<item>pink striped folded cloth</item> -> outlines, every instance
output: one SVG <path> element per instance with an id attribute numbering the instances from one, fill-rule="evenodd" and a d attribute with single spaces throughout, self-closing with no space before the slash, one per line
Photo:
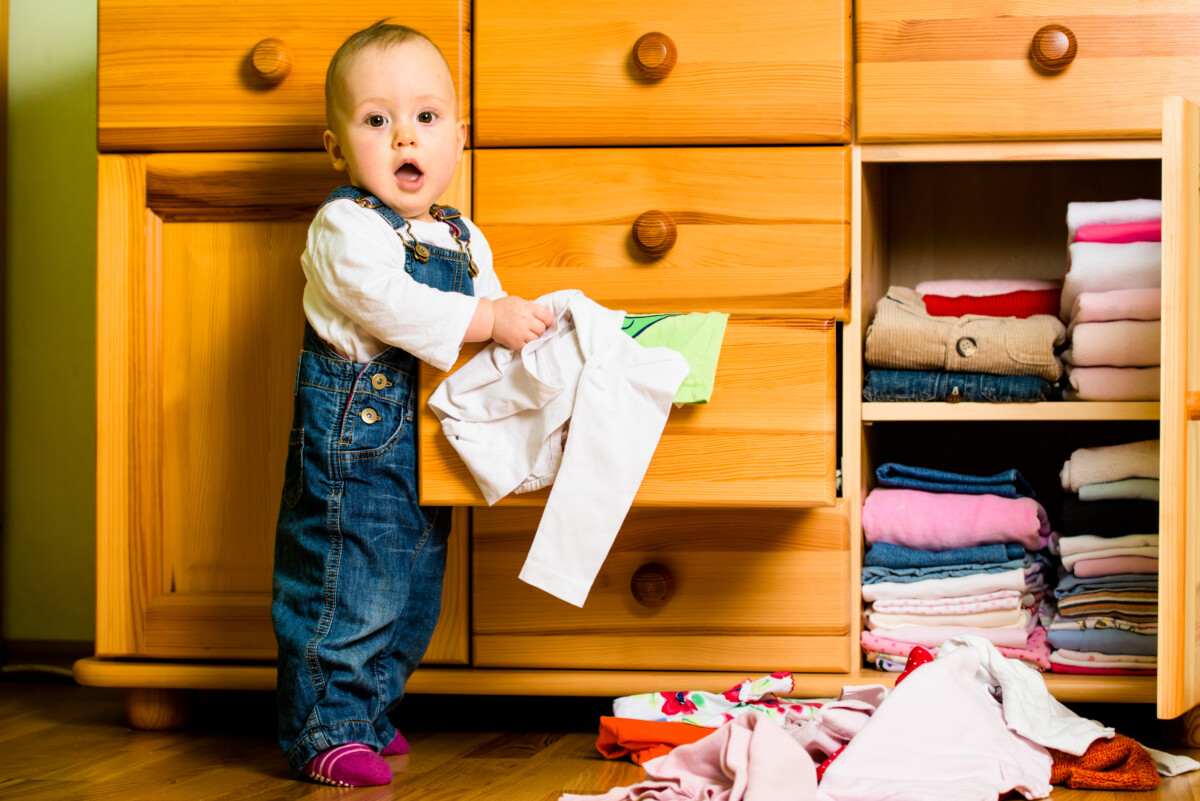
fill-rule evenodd
<path id="1" fill-rule="evenodd" d="M 986 544 L 1019 543 L 1029 550 L 1038 550 L 1040 536 L 1048 536 L 1051 530 L 1045 510 L 1037 501 L 1027 497 L 1007 498 L 989 494 L 972 495 L 891 488 L 876 488 L 869 492 L 862 508 L 862 529 L 868 542 L 886 542 L 910 548 L 930 550 L 948 550 Z"/>
<path id="2" fill-rule="evenodd" d="M 1074 241 L 1089 242 L 1123 243 L 1145 241 L 1161 241 L 1161 219 L 1133 222 L 1085 225 L 1078 228 L 1075 233 Z"/>
<path id="3" fill-rule="evenodd" d="M 1160 399 L 1161 373 L 1160 367 L 1137 368 L 1133 367 L 1079 367 L 1067 365 L 1066 373 L 1071 388 L 1065 391 L 1064 399 L 1070 401 L 1154 401 Z"/>
<path id="4" fill-rule="evenodd" d="M 1081 323 L 1110 321 L 1115 320 L 1157 320 L 1161 318 L 1162 295 L 1161 288 L 1142 288 L 1138 289 L 1120 289 L 1101 292 L 1083 292 L 1076 298 L 1070 311 L 1068 332 L 1073 330 L 1074 326 Z"/>
<path id="5" fill-rule="evenodd" d="M 1065 363 L 1075 366 L 1150 367 L 1159 365 L 1161 360 L 1160 346 L 1161 336 L 1161 321 L 1118 320 L 1105 322 L 1083 323 L 1076 326 L 1072 333 L 1069 347 L 1061 356 Z"/>

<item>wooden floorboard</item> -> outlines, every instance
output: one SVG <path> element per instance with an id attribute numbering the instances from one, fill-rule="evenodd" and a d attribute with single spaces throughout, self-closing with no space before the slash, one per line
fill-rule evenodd
<path id="1" fill-rule="evenodd" d="M 396 778 L 391 786 L 345 790 L 296 780 L 286 765 L 274 739 L 274 701 L 268 692 L 196 693 L 191 726 L 174 732 L 132 731 L 123 724 L 123 691 L 79 686 L 62 677 L 9 677 L 0 683 L 0 798 L 27 801 L 290 801 L 294 799 L 352 799 L 358 801 L 556 801 L 562 793 L 596 794 L 641 780 L 642 770 L 628 762 L 602 759 L 594 747 L 598 717 L 609 712 L 610 699 L 414 696 L 406 699 L 399 723 L 412 745 L 412 754 L 388 759 Z M 1103 801 L 1200 800 L 1200 773 L 1167 780 L 1154 792 L 1084 791 L 1054 788 L 1054 801 Z M 1077 710 L 1151 745 L 1158 731 L 1150 707 L 1098 705 Z M 1200 752 L 1174 750 L 1200 758 Z"/>

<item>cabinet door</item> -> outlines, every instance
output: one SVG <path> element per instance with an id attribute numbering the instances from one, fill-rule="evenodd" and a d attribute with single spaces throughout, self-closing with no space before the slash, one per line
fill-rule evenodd
<path id="1" fill-rule="evenodd" d="M 310 217 L 329 191 L 342 181 L 324 153 L 171 154 L 99 157 L 97 316 L 97 655 L 188 659 L 273 659 L 277 653 L 269 615 L 274 533 L 292 412 L 292 387 L 303 327 L 301 254 Z M 441 624 L 428 656 L 431 661 L 466 662 L 466 511 L 456 516 Z M 463 203 L 468 170 L 464 169 L 445 200 Z"/>
<path id="2" fill-rule="evenodd" d="M 1168 97 L 1164 105 L 1163 138 L 1163 310 L 1162 330 L 1161 459 L 1158 684 L 1158 717 L 1175 718 L 1200 703 L 1200 634 L 1197 629 L 1197 597 L 1200 592 L 1200 385 L 1200 193 L 1200 107 L 1179 97 Z"/>

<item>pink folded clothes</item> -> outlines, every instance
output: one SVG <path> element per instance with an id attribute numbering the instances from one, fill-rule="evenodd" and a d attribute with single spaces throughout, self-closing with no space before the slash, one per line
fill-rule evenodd
<path id="1" fill-rule="evenodd" d="M 1061 559 L 1064 568 L 1072 571 L 1076 563 L 1086 559 L 1095 560 L 1113 557 L 1142 557 L 1157 559 L 1159 550 L 1156 544 L 1155 546 L 1138 546 L 1118 547 L 1084 552 L 1067 555 L 1063 555 Z"/>
<path id="2" fill-rule="evenodd" d="M 1147 367 L 1159 365 L 1161 360 L 1161 325 L 1159 321 L 1136 321 L 1123 320 L 1117 321 L 1083 323 L 1076 326 L 1072 334 L 1069 348 L 1061 356 L 1065 363 L 1076 366 Z"/>
<path id="3" fill-rule="evenodd" d="M 1113 556 L 1090 559 L 1081 559 L 1075 563 L 1072 569 L 1073 574 L 1079 578 L 1114 575 L 1126 573 L 1157 574 L 1159 570 L 1159 561 L 1157 557 L 1139 556 Z"/>
<path id="4" fill-rule="evenodd" d="M 1064 392 L 1064 399 L 1070 401 L 1155 401 L 1161 398 L 1161 370 L 1159 366 L 1142 368 L 1126 367 L 1078 367 L 1069 365 L 1065 368 L 1070 388 Z"/>
<path id="5" fill-rule="evenodd" d="M 1039 665 L 1043 670 L 1049 670 L 1050 666 L 1049 660 L 1050 652 L 1046 631 L 1040 624 L 1029 631 L 1025 646 L 1019 647 L 997 646 L 998 651 L 1005 657 L 1019 659 Z M 883 636 L 874 632 L 864 630 L 861 635 L 861 646 L 864 650 L 877 651 L 906 658 L 917 643 L 902 641 L 889 636 Z M 937 646 L 928 647 L 936 654 Z"/>
<path id="6" fill-rule="evenodd" d="M 867 628 L 875 632 L 882 632 L 915 626 L 961 626 L 977 628 L 1018 628 L 1023 631 L 1028 629 L 1030 624 L 1030 614 L 1026 609 L 1018 609 L 995 610 L 958 614 L 889 613 L 867 609 L 864 614 Z"/>
<path id="7" fill-rule="evenodd" d="M 1074 241 L 1081 242 L 1094 242 L 1123 243 L 1145 241 L 1161 241 L 1161 219 L 1133 222 L 1101 224 L 1092 224 L 1079 227 L 1075 232 Z"/>
<path id="8" fill-rule="evenodd" d="M 873 611 L 891 613 L 934 614 L 956 614 L 1007 609 L 1019 609 L 1022 605 L 1023 593 L 1017 590 L 1002 590 L 962 597 L 942 597 L 929 599 L 909 598 L 879 600 L 872 605 Z"/>
<path id="9" fill-rule="evenodd" d="M 1067 322 L 1076 297 L 1085 292 L 1101 292 L 1124 289 L 1154 288 L 1161 287 L 1162 262 L 1161 255 L 1161 243 L 1141 242 L 1118 244 L 1076 242 L 1069 245 L 1069 268 L 1063 280 L 1060 313 L 1062 319 Z"/>
<path id="10" fill-rule="evenodd" d="M 1088 225 L 1104 225 L 1162 220 L 1162 201 L 1155 199 L 1130 199 L 1115 201 L 1081 201 L 1067 203 L 1066 223 L 1068 228 L 1068 241 L 1074 241 L 1078 229 Z"/>
<path id="11" fill-rule="evenodd" d="M 1081 485 L 1108 482 L 1132 477 L 1159 478 L 1159 439 L 1151 439 L 1106 446 L 1076 449 L 1064 464 L 1060 474 L 1062 489 L 1077 493 Z"/>
<path id="12" fill-rule="evenodd" d="M 1123 289 L 1100 292 L 1083 292 L 1076 298 L 1070 311 L 1068 332 L 1072 331 L 1077 324 L 1089 322 L 1101 322 L 1115 320 L 1157 320 L 1161 318 L 1162 294 L 1161 288 L 1143 288 L 1139 289 Z"/>
<path id="13" fill-rule="evenodd" d="M 1111 667 L 1131 667 L 1144 669 L 1157 666 L 1157 655 L 1114 654 L 1066 649 L 1055 649 L 1054 654 L 1055 658 L 1065 664 L 1086 664 Z"/>
<path id="14" fill-rule="evenodd" d="M 987 640 L 998 647 L 1019 648 L 1026 648 L 1028 644 L 1029 630 L 1024 628 L 989 628 L 958 626 L 909 626 L 901 628 L 890 629 L 885 632 L 888 638 L 923 646 L 928 648 L 939 646 L 948 638 L 962 634 L 974 634 Z"/>
<path id="15" fill-rule="evenodd" d="M 914 549 L 946 550 L 1001 543 L 1017 543 L 1032 551 L 1039 549 L 1039 536 L 1048 536 L 1051 530 L 1045 510 L 1040 503 L 1028 497 L 1006 498 L 988 494 L 973 495 L 890 488 L 877 488 L 868 493 L 862 508 L 862 526 L 867 542 L 886 542 Z"/>
<path id="16" fill-rule="evenodd" d="M 945 279 L 919 282 L 914 288 L 919 295 L 933 295 L 947 297 L 960 297 L 964 296 L 981 297 L 1007 294 L 1019 291 L 1031 291 L 1056 290 L 1061 288 L 1063 281 L 1055 279 Z"/>

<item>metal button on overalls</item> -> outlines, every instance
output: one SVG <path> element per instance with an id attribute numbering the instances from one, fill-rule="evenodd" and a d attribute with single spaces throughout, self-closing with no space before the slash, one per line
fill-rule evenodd
<path id="1" fill-rule="evenodd" d="M 383 374 L 375 374 L 371 379 L 371 383 L 374 389 L 380 390 L 393 385 Z"/>
<path id="2" fill-rule="evenodd" d="M 365 407 L 360 413 L 360 417 L 365 423 L 369 425 L 379 421 L 381 418 L 377 411 L 370 407 Z"/>
<path id="3" fill-rule="evenodd" d="M 960 356 L 965 357 L 969 357 L 973 355 L 977 352 L 978 348 L 976 341 L 970 337 L 962 337 L 957 341 L 956 348 Z"/>

